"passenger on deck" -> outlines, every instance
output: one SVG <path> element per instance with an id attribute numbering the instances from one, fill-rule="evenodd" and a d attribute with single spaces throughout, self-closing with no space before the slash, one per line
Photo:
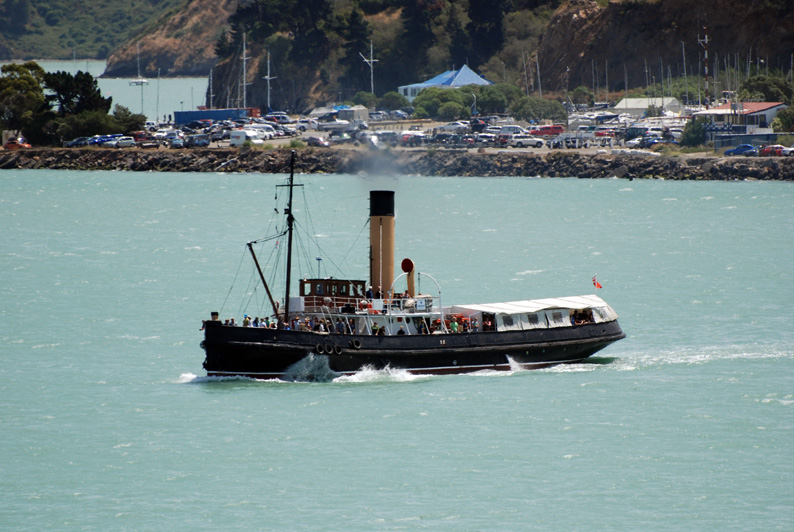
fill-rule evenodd
<path id="1" fill-rule="evenodd" d="M 397 333 L 397 335 L 405 335 L 405 332 L 403 327 L 401 325 Z"/>
<path id="2" fill-rule="evenodd" d="M 471 328 L 473 332 L 478 332 L 479 330 L 479 323 L 476 317 L 473 317 L 471 323 Z"/>
<path id="3" fill-rule="evenodd" d="M 371 286 L 368 286 L 365 295 L 366 299 L 370 300 L 374 299 L 374 295 Z"/>
<path id="4" fill-rule="evenodd" d="M 378 299 L 383 299 L 384 294 L 381 286 L 378 286 L 378 289 L 376 293 L 375 294 L 375 298 Z"/>
<path id="5" fill-rule="evenodd" d="M 458 330 L 459 326 L 457 320 L 453 317 L 450 323 L 450 328 L 452 333 L 458 333 Z"/>

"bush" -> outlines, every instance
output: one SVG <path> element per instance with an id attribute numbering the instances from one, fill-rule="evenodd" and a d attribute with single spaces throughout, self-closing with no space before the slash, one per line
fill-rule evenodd
<path id="1" fill-rule="evenodd" d="M 705 144 L 706 140 L 706 132 L 705 128 L 706 120 L 705 118 L 698 118 L 688 122 L 684 129 L 684 130 L 679 141 L 680 146 L 691 147 Z"/>

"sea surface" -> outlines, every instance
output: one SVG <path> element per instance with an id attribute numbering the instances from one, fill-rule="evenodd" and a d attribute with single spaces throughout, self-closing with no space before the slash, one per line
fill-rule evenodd
<path id="1" fill-rule="evenodd" d="M 321 251 L 299 248 L 295 274 L 366 277 L 368 192 L 377 189 L 396 190 L 398 260 L 408 256 L 441 284 L 443 304 L 488 302 L 592 293 L 594 275 L 604 287 L 597 292 L 616 309 L 627 337 L 585 363 L 542 370 L 450 376 L 412 376 L 400 371 L 369 371 L 320 383 L 208 379 L 203 372 L 200 324 L 215 309 L 224 317 L 258 313 L 264 306 L 261 290 L 254 291 L 245 242 L 263 237 L 280 218 L 272 209 L 284 175 L 33 171 L 0 170 L 0 504 L 1 531 L 451 531 L 794 531 L 794 185 L 774 182 L 685 182 L 565 179 L 393 177 L 385 167 L 383 176 L 301 175 L 294 208 L 300 227 L 319 238 Z M 259 245 L 260 260 L 266 265 L 284 242 Z"/>
<path id="2" fill-rule="evenodd" d="M 116 104 L 129 108 L 130 112 L 144 114 L 148 120 L 164 122 L 173 117 L 175 111 L 185 111 L 194 110 L 201 105 L 205 105 L 207 93 L 209 71 L 207 77 L 148 78 L 148 84 L 138 86 L 130 85 L 131 78 L 100 78 L 106 67 L 106 61 L 88 60 L 64 61 L 45 60 L 36 62 L 47 72 L 65 71 L 73 75 L 80 71 L 87 72 L 97 79 L 97 84 L 103 97 L 112 97 L 111 114 Z M 20 63 L 24 61 L 0 61 L 0 65 L 12 62 Z"/>

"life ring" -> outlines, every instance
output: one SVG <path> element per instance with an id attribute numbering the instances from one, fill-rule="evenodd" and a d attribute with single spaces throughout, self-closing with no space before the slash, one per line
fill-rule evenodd
<path id="1" fill-rule="evenodd" d="M 336 355 L 340 355 L 342 352 L 342 347 L 338 345 L 334 345 L 334 352 Z"/>
<path id="2" fill-rule="evenodd" d="M 361 348 L 361 342 L 358 338 L 351 340 L 351 342 L 350 343 L 353 348 L 357 350 Z"/>
<path id="3" fill-rule="evenodd" d="M 324 354 L 325 350 L 324 346 L 322 344 L 318 343 L 315 347 L 315 350 L 317 354 Z"/>

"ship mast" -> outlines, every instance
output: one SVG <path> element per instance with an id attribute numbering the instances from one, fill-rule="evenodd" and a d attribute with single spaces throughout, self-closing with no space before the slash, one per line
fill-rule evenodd
<path id="1" fill-rule="evenodd" d="M 294 181 L 294 167 L 296 155 L 295 149 L 291 151 L 290 171 L 288 184 L 283 186 L 288 186 L 289 192 L 288 203 L 285 212 L 287 219 L 288 244 L 287 249 L 286 282 L 286 288 L 284 312 L 284 319 L 283 323 L 286 328 L 289 324 L 289 304 L 291 276 L 292 248 L 293 232 L 294 218 L 292 212 L 292 208 Z"/>

